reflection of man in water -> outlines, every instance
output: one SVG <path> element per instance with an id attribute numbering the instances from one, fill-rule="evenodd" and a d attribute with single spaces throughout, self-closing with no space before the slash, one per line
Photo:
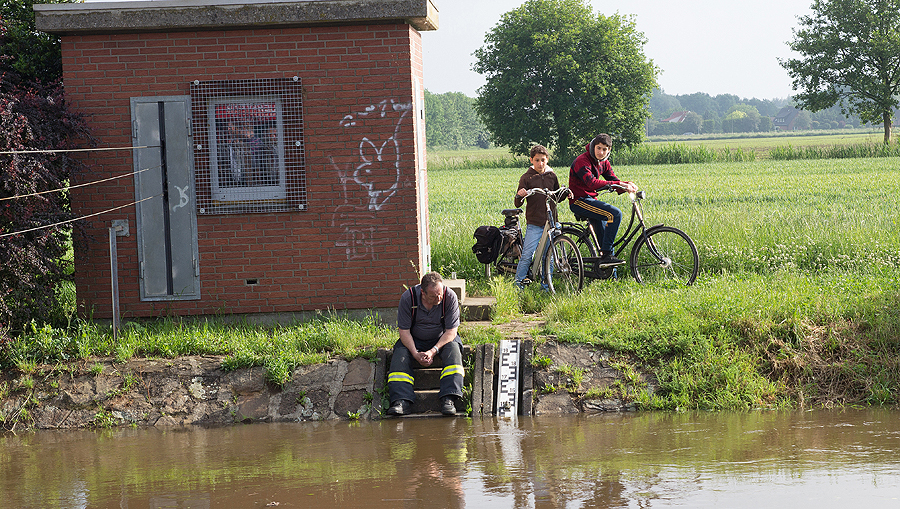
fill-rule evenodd
<path id="1" fill-rule="evenodd" d="M 412 502 L 415 507 L 431 506 L 455 509 L 465 508 L 465 495 L 462 482 L 468 456 L 467 446 L 462 434 L 455 429 L 455 424 L 430 428 L 440 440 L 426 439 L 406 429 L 403 421 L 398 419 L 395 430 L 396 434 L 390 445 L 392 450 L 402 451 L 406 459 L 393 461 L 397 473 L 391 479 L 399 485 L 396 494 L 395 507 L 410 507 Z M 450 419 L 442 422 L 453 423 Z"/>

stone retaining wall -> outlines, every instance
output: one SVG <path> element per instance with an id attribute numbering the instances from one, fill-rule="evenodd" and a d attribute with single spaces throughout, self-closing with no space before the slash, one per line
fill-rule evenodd
<path id="1" fill-rule="evenodd" d="M 62 429 L 126 425 L 147 426 L 216 425 L 244 422 L 291 422 L 308 420 L 361 419 L 379 418 L 386 369 L 377 362 L 361 358 L 350 361 L 340 360 L 297 368 L 290 382 L 280 386 L 267 382 L 264 367 L 244 368 L 226 372 L 222 368 L 222 356 L 193 356 L 174 359 L 137 359 L 118 364 L 111 358 L 75 363 L 61 368 L 46 366 L 31 375 L 0 373 L 0 416 L 6 429 Z M 582 396 L 591 388 L 604 389 L 621 379 L 621 373 L 608 365 L 608 354 L 585 345 L 564 345 L 550 341 L 535 346 L 534 357 L 549 357 L 553 364 L 533 372 L 534 397 L 532 409 L 535 415 L 626 410 L 633 408 L 617 399 L 589 400 Z M 572 386 L 560 366 L 578 369 L 582 379 L 578 392 L 570 393 L 565 387 Z M 496 369 L 484 370 L 491 377 Z M 557 389 L 547 394 L 546 388 Z"/>

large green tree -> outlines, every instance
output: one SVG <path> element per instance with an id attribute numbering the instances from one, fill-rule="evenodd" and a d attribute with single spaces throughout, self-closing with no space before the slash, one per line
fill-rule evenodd
<path id="1" fill-rule="evenodd" d="M 0 54 L 3 60 L 0 64 L 1 68 L 14 70 L 16 76 L 26 81 L 48 84 L 60 78 L 62 71 L 60 41 L 58 36 L 37 31 L 35 27 L 34 0 L 0 0 Z M 36 3 L 71 3 L 77 0 L 42 0 Z"/>
<path id="2" fill-rule="evenodd" d="M 794 30 L 794 39 L 789 46 L 802 57 L 779 61 L 793 79 L 793 89 L 799 93 L 794 98 L 802 109 L 817 111 L 839 104 L 844 115 L 857 114 L 864 122 L 884 124 L 884 143 L 891 141 L 892 112 L 900 100 L 900 0 L 816 0 L 812 6 L 812 15 L 799 17 L 799 28 Z"/>
<path id="3" fill-rule="evenodd" d="M 626 146 L 636 145 L 643 138 L 644 122 L 650 115 L 648 105 L 651 93 L 656 84 L 657 68 L 643 53 L 645 39 L 629 17 L 596 15 L 585 0 L 528 0 L 520 7 L 504 14 L 499 22 L 485 37 L 485 45 L 474 53 L 477 59 L 473 69 L 487 78 L 474 105 L 496 144 L 508 146 L 515 154 L 527 154 L 533 143 L 541 143 L 553 150 L 556 161 L 571 161 L 596 134 L 606 131 Z"/>

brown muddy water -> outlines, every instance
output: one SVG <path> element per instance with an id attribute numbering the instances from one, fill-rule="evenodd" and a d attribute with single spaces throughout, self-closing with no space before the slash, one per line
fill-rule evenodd
<path id="1" fill-rule="evenodd" d="M 881 409 L 835 411 L 719 413 L 640 413 L 611 415 L 533 417 L 514 420 L 451 418 L 405 418 L 379 421 L 241 425 L 221 428 L 131 429 L 26 433 L 0 436 L 0 508 L 180 508 L 328 507 L 613 508 L 900 508 L 900 412 Z"/>

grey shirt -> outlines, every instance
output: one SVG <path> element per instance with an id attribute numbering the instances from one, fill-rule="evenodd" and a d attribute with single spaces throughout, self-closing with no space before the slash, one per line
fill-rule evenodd
<path id="1" fill-rule="evenodd" d="M 426 311 L 421 301 L 421 285 L 416 285 L 412 289 L 415 293 L 419 304 L 416 315 L 415 325 L 410 329 L 412 314 L 412 301 L 408 290 L 401 295 L 398 307 L 398 329 L 409 330 L 415 340 L 425 342 L 436 342 L 445 330 L 441 325 L 442 308 L 445 316 L 444 322 L 447 329 L 458 328 L 460 321 L 460 310 L 456 293 L 445 286 L 445 294 L 443 302 Z"/>

